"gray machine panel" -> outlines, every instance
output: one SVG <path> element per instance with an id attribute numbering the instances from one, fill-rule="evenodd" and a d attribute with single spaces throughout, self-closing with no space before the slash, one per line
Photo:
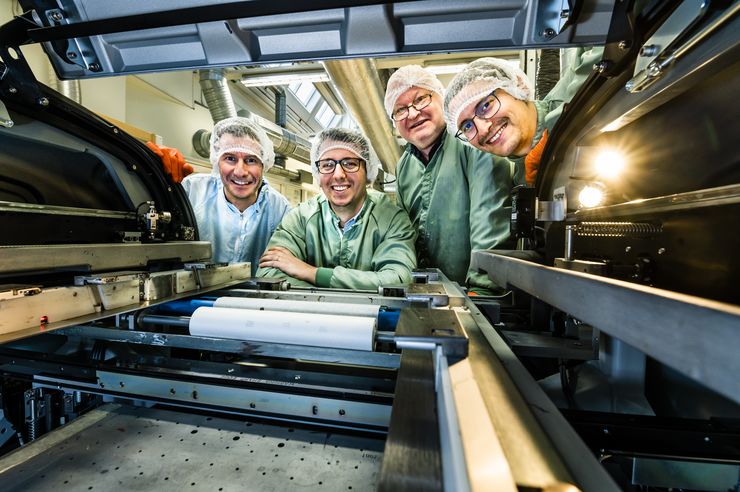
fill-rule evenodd
<path id="1" fill-rule="evenodd" d="M 249 65 L 259 63 L 364 56 L 377 56 L 459 50 L 554 46 L 604 43 L 614 6 L 610 2 L 591 0 L 582 2 L 578 25 L 568 22 L 571 13 L 562 1 L 504 1 L 434 0 L 399 2 L 303 2 L 290 5 L 284 2 L 236 1 L 179 2 L 175 11 L 169 2 L 122 2 L 79 0 L 60 0 L 61 9 L 47 9 L 40 1 L 22 1 L 24 8 L 35 8 L 46 27 L 33 35 L 36 40 L 56 37 L 55 28 L 67 28 L 57 39 L 65 39 L 66 48 L 54 50 L 50 42 L 44 45 L 60 78 L 81 78 L 115 74 L 184 69 L 209 66 Z M 120 31 L 130 20 L 132 24 L 154 28 Z M 193 24 L 190 18 L 205 19 Z M 75 36 L 74 27 L 81 28 Z M 105 22 L 114 18 L 123 20 Z"/>

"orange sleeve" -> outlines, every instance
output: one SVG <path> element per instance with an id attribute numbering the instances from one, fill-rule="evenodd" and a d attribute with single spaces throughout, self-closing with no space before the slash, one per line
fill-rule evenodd
<path id="1" fill-rule="evenodd" d="M 542 137 L 535 147 L 525 156 L 525 179 L 528 186 L 534 186 L 535 181 L 544 149 L 548 138 L 548 133 L 546 128 L 543 133 Z"/>

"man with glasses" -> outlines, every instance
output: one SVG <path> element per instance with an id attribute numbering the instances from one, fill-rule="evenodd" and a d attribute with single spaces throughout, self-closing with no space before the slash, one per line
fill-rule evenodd
<path id="1" fill-rule="evenodd" d="M 494 294 L 498 289 L 487 277 L 470 268 L 471 250 L 509 248 L 510 190 L 515 184 L 512 167 L 508 161 L 478 151 L 447 134 L 442 107 L 444 88 L 433 73 L 417 65 L 400 67 L 389 79 L 385 96 L 385 109 L 401 135 L 408 143 L 397 166 L 397 202 L 409 215 L 418 235 L 416 244 L 419 266 L 439 268 L 448 278 L 468 287 L 471 292 L 478 294 Z"/>
<path id="2" fill-rule="evenodd" d="M 302 203 L 287 214 L 269 242 L 267 249 L 260 259 L 258 276 L 288 278 L 293 285 L 368 290 L 376 290 L 379 286 L 405 284 L 411 282 L 411 272 L 416 266 L 414 246 L 415 233 L 406 213 L 392 203 L 384 194 L 367 188 L 378 175 L 379 161 L 368 140 L 360 132 L 344 129 L 328 129 L 319 133 L 313 142 L 311 151 L 312 171 L 322 190 L 322 194 Z"/>
<path id="3" fill-rule="evenodd" d="M 212 174 L 191 174 L 185 177 L 182 183 L 191 203 L 201 239 L 212 243 L 212 261 L 222 263 L 251 262 L 252 272 L 256 271 L 258 260 L 274 230 L 290 207 L 287 199 L 271 187 L 263 176 L 274 164 L 274 152 L 272 143 L 263 129 L 250 119 L 235 117 L 216 122 L 211 134 L 210 160 L 212 165 Z M 174 167 L 183 168 L 184 160 L 178 151 L 153 145 L 149 147 L 165 161 L 175 159 L 180 163 Z"/>
<path id="4" fill-rule="evenodd" d="M 448 131 L 459 139 L 485 152 L 510 158 L 519 169 L 524 168 L 527 185 L 533 186 L 541 157 L 548 136 L 561 114 L 565 103 L 569 101 L 591 71 L 593 64 L 601 59 L 604 50 L 599 48 L 569 51 L 570 61 L 566 62 L 569 69 L 542 101 L 533 100 L 533 90 L 525 73 L 516 66 L 504 60 L 495 58 L 481 58 L 470 63 L 450 82 L 444 103 Z"/>

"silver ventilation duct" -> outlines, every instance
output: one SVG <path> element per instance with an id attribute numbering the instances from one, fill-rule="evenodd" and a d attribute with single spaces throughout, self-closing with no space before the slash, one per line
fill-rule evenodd
<path id="1" fill-rule="evenodd" d="M 47 62 L 49 86 L 66 97 L 74 101 L 79 104 L 81 104 L 81 95 L 80 80 L 59 80 L 51 63 Z"/>
<path id="2" fill-rule="evenodd" d="M 326 60 L 323 65 L 364 133 L 370 140 L 383 165 L 384 172 L 395 174 L 395 168 L 401 154 L 399 146 L 394 136 L 394 132 L 389 118 L 385 113 L 383 102 L 384 94 L 384 88 L 372 59 Z"/>
<path id="3" fill-rule="evenodd" d="M 237 116 L 237 112 L 223 74 L 223 70 L 219 69 L 199 70 L 200 84 L 206 104 L 209 110 L 214 124 L 227 118 Z"/>
<path id="4" fill-rule="evenodd" d="M 214 123 L 230 117 L 237 116 L 237 112 L 224 77 L 223 70 L 214 69 L 212 70 L 199 70 L 200 82 L 205 101 L 211 114 Z M 256 121 L 263 127 L 274 146 L 275 153 L 290 157 L 304 163 L 310 163 L 310 143 L 305 139 L 287 130 L 268 120 L 252 113 L 251 118 Z M 210 130 L 199 130 L 192 136 L 192 141 L 195 151 L 203 157 L 208 157 L 210 150 Z M 250 117 L 247 113 L 246 117 Z"/>

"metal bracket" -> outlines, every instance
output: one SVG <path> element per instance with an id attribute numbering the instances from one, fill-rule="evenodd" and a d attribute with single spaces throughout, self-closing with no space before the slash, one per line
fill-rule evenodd
<path id="1" fill-rule="evenodd" d="M 635 64 L 634 77 L 625 86 L 627 90 L 633 93 L 642 91 L 651 85 L 662 76 L 665 70 L 679 55 L 690 42 L 685 43 L 681 46 L 676 46 L 677 41 L 686 32 L 700 21 L 708 11 L 710 2 L 703 0 L 686 0 L 679 5 L 669 18 L 663 24 L 642 46 Z M 731 10 L 737 11 L 737 7 Z"/>
<path id="2" fill-rule="evenodd" d="M 56 53 L 66 62 L 77 65 L 84 69 L 94 72 L 98 72 L 102 70 L 102 66 L 94 55 L 94 50 L 89 38 L 75 37 L 66 40 L 60 40 L 50 41 Z M 50 9 L 45 11 L 45 16 L 48 21 L 50 27 L 66 25 L 70 24 L 68 15 L 61 9 Z"/>
<path id="3" fill-rule="evenodd" d="M 32 12 L 26 12 L 0 27 L 0 52 L 0 69 L 4 64 L 4 69 L 0 75 L 0 94 L 9 99 L 20 99 L 43 106 L 47 106 L 49 101 L 41 95 L 40 89 L 35 77 L 22 53 L 18 47 L 28 41 L 28 29 L 38 27 Z M 2 125 L 8 127 L 7 123 Z"/>

